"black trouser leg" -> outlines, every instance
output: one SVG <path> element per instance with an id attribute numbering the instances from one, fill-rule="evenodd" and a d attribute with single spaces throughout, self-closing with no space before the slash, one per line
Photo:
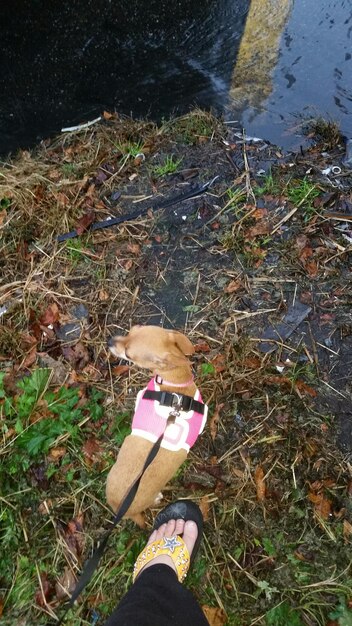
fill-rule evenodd
<path id="1" fill-rule="evenodd" d="M 142 572 L 105 624 L 107 626 L 210 626 L 193 594 L 179 582 L 175 573 L 168 565 L 153 565 Z"/>

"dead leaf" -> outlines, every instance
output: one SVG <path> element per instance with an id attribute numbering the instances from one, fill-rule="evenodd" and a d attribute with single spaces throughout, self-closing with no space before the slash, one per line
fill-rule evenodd
<path id="1" fill-rule="evenodd" d="M 223 372 L 226 368 L 225 361 L 225 355 L 221 354 L 217 354 L 211 361 L 211 363 L 215 368 L 216 372 L 219 373 Z"/>
<path id="2" fill-rule="evenodd" d="M 86 440 L 83 446 L 83 452 L 85 459 L 86 465 L 91 466 L 100 460 L 101 455 L 103 450 L 99 441 L 93 436 Z"/>
<path id="3" fill-rule="evenodd" d="M 343 532 L 344 538 L 346 543 L 349 543 L 352 539 L 352 525 L 348 520 L 344 520 L 343 525 Z"/>
<path id="4" fill-rule="evenodd" d="M 41 572 L 40 577 L 41 583 L 35 594 L 35 601 L 37 606 L 44 607 L 52 597 L 54 593 L 54 587 L 52 582 L 48 578 L 48 574 L 45 572 Z"/>
<path id="5" fill-rule="evenodd" d="M 210 505 L 209 497 L 204 495 L 198 503 L 200 509 L 202 513 L 204 521 L 208 521 L 209 517 Z"/>
<path id="6" fill-rule="evenodd" d="M 1 617 L 3 613 L 4 603 L 4 599 L 1 595 L 0 598 L 0 617 Z"/>
<path id="7" fill-rule="evenodd" d="M 35 344 L 30 348 L 21 364 L 21 368 L 29 368 L 36 361 L 37 351 L 37 345 Z"/>
<path id="8" fill-rule="evenodd" d="M 332 505 L 331 501 L 327 498 L 321 493 L 310 492 L 308 495 L 308 498 L 314 505 L 315 512 L 322 518 L 327 521 L 330 518 Z"/>
<path id="9" fill-rule="evenodd" d="M 79 562 L 81 554 L 82 554 L 85 540 L 83 532 L 83 514 L 79 514 L 67 524 L 65 528 L 60 531 L 63 537 L 64 543 L 67 549 L 67 558 L 69 562 Z"/>
<path id="10" fill-rule="evenodd" d="M 48 455 L 48 460 L 55 462 L 61 459 L 66 453 L 66 448 L 62 446 L 57 446 L 59 447 L 53 448 L 51 449 Z"/>
<path id="11" fill-rule="evenodd" d="M 65 359 L 71 364 L 74 369 L 80 370 L 84 368 L 88 363 L 90 359 L 88 351 L 86 347 L 82 342 L 78 342 L 75 346 L 62 346 L 62 353 Z"/>
<path id="12" fill-rule="evenodd" d="M 224 292 L 227 293 L 233 293 L 239 290 L 242 286 L 242 284 L 240 280 L 233 280 L 224 288 Z"/>
<path id="13" fill-rule="evenodd" d="M 313 256 L 313 249 L 309 246 L 305 246 L 305 247 L 301 249 L 301 251 L 299 255 L 299 259 L 303 262 L 307 259 Z"/>
<path id="14" fill-rule="evenodd" d="M 110 297 L 108 292 L 106 290 L 102 289 L 100 289 L 98 297 L 99 297 L 99 300 L 103 302 L 109 300 Z"/>
<path id="15" fill-rule="evenodd" d="M 220 415 L 219 414 L 224 405 L 223 403 L 216 405 L 214 412 L 209 422 L 209 424 L 210 434 L 213 441 L 214 441 L 217 435 L 218 429 L 218 424 L 220 419 Z"/>
<path id="16" fill-rule="evenodd" d="M 109 120 L 113 118 L 114 116 L 113 114 L 109 112 L 104 110 L 103 113 L 103 117 L 105 120 Z"/>
<path id="17" fill-rule="evenodd" d="M 7 213 L 5 209 L 4 209 L 0 211 L 0 225 L 1 227 L 7 217 Z"/>
<path id="18" fill-rule="evenodd" d="M 80 218 L 76 224 L 76 230 L 78 235 L 80 235 L 88 229 L 95 219 L 95 215 L 94 211 L 88 211 Z"/>
<path id="19" fill-rule="evenodd" d="M 271 226 L 270 222 L 266 219 L 262 219 L 257 222 L 253 227 L 249 228 L 245 234 L 245 238 L 247 239 L 251 239 L 257 236 L 263 235 L 267 234 L 271 232 Z"/>
<path id="20" fill-rule="evenodd" d="M 202 609 L 206 618 L 208 621 L 210 626 L 224 626 L 227 620 L 227 616 L 225 612 L 222 608 L 218 607 L 211 607 L 207 605 L 202 605 Z"/>
<path id="21" fill-rule="evenodd" d="M 305 268 L 309 276 L 314 277 L 318 274 L 318 266 L 316 261 L 312 259 L 305 264 Z"/>
<path id="22" fill-rule="evenodd" d="M 308 242 L 308 238 L 306 235 L 302 234 L 298 236 L 297 235 L 295 242 L 296 247 L 300 250 L 302 250 L 306 247 Z"/>
<path id="23" fill-rule="evenodd" d="M 268 215 L 268 209 L 266 208 L 258 208 L 252 213 L 251 217 L 252 217 L 257 220 L 261 219 L 266 216 Z"/>
<path id="24" fill-rule="evenodd" d="M 196 354 L 197 353 L 206 353 L 210 352 L 210 347 L 208 343 L 204 341 L 198 341 L 196 345 L 194 346 Z"/>
<path id="25" fill-rule="evenodd" d="M 129 243 L 127 246 L 127 250 L 131 252 L 132 254 L 139 255 L 141 251 L 141 248 L 139 244 L 137 243 Z"/>
<path id="26" fill-rule="evenodd" d="M 52 502 L 51 498 L 40 503 L 38 507 L 38 512 L 42 515 L 46 515 L 50 514 L 50 509 L 52 509 L 53 504 L 53 500 Z"/>
<path id="27" fill-rule="evenodd" d="M 117 375 L 115 376 L 120 376 L 129 372 L 130 368 L 130 366 L 126 365 L 119 365 L 112 368 L 112 374 Z"/>
<path id="28" fill-rule="evenodd" d="M 317 395 L 317 391 L 308 385 L 303 381 L 298 379 L 295 383 L 295 387 L 301 392 L 308 394 L 312 397 L 316 397 Z"/>
<path id="29" fill-rule="evenodd" d="M 264 471 L 262 467 L 261 466 L 257 466 L 255 470 L 255 474 L 254 475 L 257 492 L 257 498 L 259 502 L 263 501 L 265 499 L 266 493 L 266 487 L 264 477 Z"/>
<path id="30" fill-rule="evenodd" d="M 72 594 L 77 582 L 74 574 L 70 568 L 66 566 L 62 575 L 57 581 L 55 585 L 56 596 L 58 600 L 68 599 Z"/>
<path id="31" fill-rule="evenodd" d="M 47 327 L 48 326 L 58 322 L 59 321 L 60 313 L 58 305 L 54 302 L 54 303 L 50 304 L 46 310 L 41 316 L 39 320 L 41 324 L 42 325 Z"/>

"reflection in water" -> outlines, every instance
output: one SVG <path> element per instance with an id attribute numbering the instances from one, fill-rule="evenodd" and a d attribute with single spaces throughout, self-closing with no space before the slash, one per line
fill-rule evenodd
<path id="1" fill-rule="evenodd" d="M 258 107 L 265 101 L 272 91 L 272 74 L 277 62 L 282 31 L 287 21 L 292 4 L 292 0 L 252 0 L 234 69 L 230 94 L 232 107 L 242 109 L 247 106 Z"/>
<path id="2" fill-rule="evenodd" d="M 294 123 L 291 114 L 304 111 L 308 105 L 315 107 L 315 113 L 328 114 L 341 121 L 342 130 L 352 137 L 352 0 L 172 0 L 76 0 L 72 3 L 56 0 L 0 0 L 0 152 L 31 144 L 61 128 L 95 117 L 105 108 L 136 116 L 149 116 L 156 119 L 175 113 L 183 113 L 195 104 L 221 112 L 241 121 L 248 132 L 287 146 L 293 145 L 294 137 L 285 135 L 286 128 Z"/>

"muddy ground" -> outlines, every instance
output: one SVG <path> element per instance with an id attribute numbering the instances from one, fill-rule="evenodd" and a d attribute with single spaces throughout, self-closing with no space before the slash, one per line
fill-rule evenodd
<path id="1" fill-rule="evenodd" d="M 58 615 L 64 598 L 55 585 L 65 570 L 69 592 L 85 557 L 110 515 L 104 503 L 104 481 L 130 421 L 136 392 L 148 374 L 111 360 L 105 344 L 109 335 L 127 331 L 131 324 L 159 324 L 184 331 L 196 345 L 195 372 L 210 411 L 207 430 L 197 443 L 182 471 L 165 491 L 165 500 L 190 496 L 201 504 L 207 524 L 203 555 L 189 582 L 214 624 L 349 624 L 350 581 L 348 550 L 351 542 L 352 362 L 351 267 L 352 171 L 343 165 L 345 147 L 341 138 L 315 127 L 311 148 L 296 155 L 237 133 L 210 116 L 198 111 L 160 127 L 107 114 L 98 126 L 49 141 L 32 154 L 25 152 L 2 166 L 0 184 L 3 276 L 0 288 L 0 364 L 5 376 L 3 397 L 16 398 L 18 382 L 39 367 L 52 369 L 51 386 L 79 389 L 82 401 L 96 389 L 105 415 L 94 424 L 87 420 L 77 442 L 67 433 L 26 465 L 18 496 L 14 469 L 9 470 L 17 439 L 13 418 L 2 406 L 3 450 L 3 536 L 12 556 L 1 583 L 5 623 L 44 623 L 48 615 Z M 143 540 L 139 530 L 124 521 L 116 534 L 97 580 L 68 623 L 100 624 L 130 580 L 132 557 Z M 25 604 L 18 589 L 22 562 L 34 552 L 39 555 L 39 570 L 26 573 L 32 584 Z M 92 233 L 91 225 L 110 216 L 127 216 L 138 208 L 142 216 Z M 206 192 L 163 209 L 161 204 L 181 194 L 196 193 L 206 182 L 212 182 Z M 73 566 L 64 547 L 78 534 L 81 542 Z M 77 238 L 58 243 L 55 237 L 74 228 L 80 230 Z M 44 518 L 50 530 L 41 549 Z M 6 525 L 11 508 L 13 541 Z M 124 582 L 116 595 L 116 576 Z"/>

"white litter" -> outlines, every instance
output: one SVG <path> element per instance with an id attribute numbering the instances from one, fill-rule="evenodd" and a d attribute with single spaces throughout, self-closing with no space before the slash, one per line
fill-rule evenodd
<path id="1" fill-rule="evenodd" d="M 69 132 L 80 131 L 85 129 L 93 125 L 98 122 L 102 119 L 100 115 L 99 117 L 86 123 L 70 127 L 65 127 L 61 129 L 61 132 Z"/>

